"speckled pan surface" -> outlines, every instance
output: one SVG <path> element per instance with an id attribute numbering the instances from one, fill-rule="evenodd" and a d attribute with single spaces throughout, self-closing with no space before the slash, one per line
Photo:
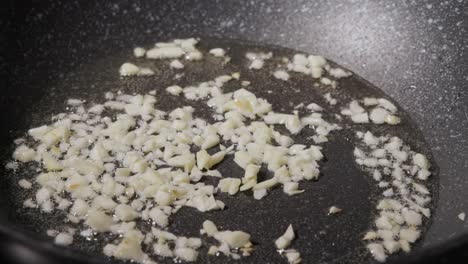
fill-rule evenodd
<path id="1" fill-rule="evenodd" d="M 272 74 L 284 58 L 291 58 L 297 51 L 271 46 L 259 46 L 237 41 L 203 38 L 197 46 L 206 55 L 211 48 L 218 47 L 225 49 L 232 60 L 227 64 L 222 66 L 222 60 L 208 55 L 201 61 L 186 62 L 183 70 L 170 69 L 165 61 L 150 61 L 146 58 L 134 59 L 131 49 L 120 51 L 116 50 L 109 56 L 95 59 L 48 84 L 42 97 L 29 107 L 24 116 L 20 116 L 15 126 L 36 127 L 50 122 L 50 116 L 66 111 L 66 99 L 79 98 L 87 101 L 90 105 L 103 102 L 104 93 L 110 91 L 130 94 L 137 93 L 143 94 L 152 90 L 156 91 L 157 108 L 168 112 L 177 107 L 189 105 L 195 108 L 194 115 L 213 123 L 213 111 L 201 102 L 195 102 L 165 93 L 164 88 L 176 84 L 184 87 L 215 78 L 226 73 L 239 72 L 242 80 L 248 80 L 252 84 L 245 88 L 271 103 L 275 111 L 291 113 L 298 104 L 314 102 L 324 107 L 324 119 L 341 124 L 344 129 L 331 133 L 330 142 L 322 144 L 325 160 L 320 162 L 321 174 L 319 181 L 302 182 L 300 186 L 307 191 L 303 194 L 290 197 L 283 194 L 280 188 L 276 188 L 265 198 L 259 201 L 253 199 L 250 191 L 240 193 L 234 196 L 220 194 L 215 196 L 226 204 L 226 210 L 201 213 L 192 208 L 184 208 L 172 216 L 168 230 L 179 235 L 200 237 L 199 231 L 203 221 L 209 219 L 218 224 L 220 228 L 242 230 L 251 234 L 256 250 L 251 257 L 243 259 L 242 263 L 280 263 L 285 260 L 276 252 L 273 242 L 290 223 L 294 226 L 298 236 L 293 245 L 298 250 L 306 263 L 313 260 L 319 263 L 340 263 L 346 260 L 356 263 L 366 263 L 372 260 L 365 247 L 362 237 L 368 230 L 373 228 L 378 200 L 382 199 L 382 189 L 377 187 L 374 180 L 355 163 L 353 151 L 358 142 L 355 132 L 369 130 L 376 135 L 390 135 L 399 137 L 414 150 L 426 154 L 431 160 L 434 175 L 424 183 L 431 190 L 433 202 L 427 205 L 432 209 L 438 198 L 438 169 L 420 132 L 406 113 L 399 111 L 402 123 L 397 126 L 365 124 L 361 125 L 350 122 L 346 117 L 340 122 L 333 117 L 353 99 L 368 96 L 380 98 L 386 95 L 356 75 L 339 80 L 337 88 L 323 85 L 315 87 L 311 77 L 293 73 L 287 82 L 273 78 Z M 31 191 L 20 188 L 17 184 L 18 179 L 25 178 L 34 181 L 36 167 L 22 166 L 18 171 L 8 171 L 4 178 L 0 179 L 0 185 L 7 185 L 11 209 L 8 217 L 27 230 L 34 230 L 39 238 L 51 241 L 45 234 L 48 229 L 63 229 L 71 225 L 63 222 L 66 216 L 63 211 L 57 210 L 50 214 L 44 214 L 40 210 L 23 208 L 22 202 L 31 196 Z M 116 237 L 107 233 L 93 237 L 94 242 L 89 242 L 87 238 L 76 235 L 71 249 L 102 257 L 102 247 Z M 117 74 L 117 69 L 127 60 L 155 69 L 155 75 L 150 77 L 122 78 Z M 273 52 L 275 58 L 268 60 L 263 69 L 254 71 L 248 69 L 249 62 L 244 55 L 248 52 Z M 244 171 L 235 164 L 231 155 L 216 168 L 226 177 L 239 177 Z M 305 129 L 292 137 L 297 144 L 312 144 L 313 129 Z M 234 261 L 224 257 L 208 257 L 204 246 L 197 263 L 229 263 Z M 328 209 L 334 204 L 345 210 L 337 216 L 327 216 Z M 239 82 L 233 81 L 222 87 L 225 93 L 239 89 Z M 338 102 L 336 106 L 328 105 L 322 95 L 329 92 Z M 264 169 L 258 174 L 262 181 L 271 177 L 272 173 Z M 141 230 L 149 230 L 151 225 L 145 221 L 137 221 Z M 422 229 L 424 233 L 433 221 L 425 218 Z M 172 259 L 155 258 L 160 263 L 171 263 Z M 306 116 L 309 111 L 301 108 L 298 115 Z M 211 179 L 206 182 L 216 185 L 218 180 Z M 10 155 L 11 151 L 1 151 L 2 154 Z M 14 128 L 15 134 L 25 132 Z M 414 247 L 419 248 L 422 243 L 416 243 Z M 183 76 L 176 78 L 181 72 Z M 204 238 L 205 244 L 210 242 Z"/>
<path id="2" fill-rule="evenodd" d="M 1 42 L 1 88 L 4 93 L 0 98 L 2 120 L 6 120 L 7 115 L 21 114 L 23 110 L 15 107 L 39 99 L 41 85 L 57 79 L 66 71 L 79 66 L 111 51 L 105 48 L 110 45 L 128 49 L 134 44 L 186 36 L 206 36 L 225 37 L 283 46 L 323 55 L 354 71 L 380 88 L 395 99 L 412 117 L 418 125 L 432 149 L 436 161 L 439 166 L 441 187 L 438 208 L 434 216 L 434 223 L 426 236 L 425 243 L 430 244 L 444 241 L 463 232 L 467 226 L 456 217 L 461 211 L 468 211 L 467 179 L 468 167 L 468 91 L 466 84 L 468 77 L 467 53 L 468 39 L 467 1 L 449 1 L 225 1 L 95 1 L 4 1 L 1 38 L 10 40 Z M 14 124 L 7 124 L 1 131 L 2 141 L 11 140 L 8 129 Z"/>

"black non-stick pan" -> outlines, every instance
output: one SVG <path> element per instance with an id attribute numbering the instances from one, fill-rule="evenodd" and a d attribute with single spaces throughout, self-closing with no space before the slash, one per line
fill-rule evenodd
<path id="1" fill-rule="evenodd" d="M 456 216 L 468 210 L 468 161 L 468 91 L 467 87 L 468 5 L 465 1 L 161 1 L 5 1 L 1 3 L 0 82 L 0 108 L 2 173 L 0 201 L 1 256 L 18 263 L 97 263 L 108 260 L 100 254 L 101 247 L 84 246 L 67 249 L 55 246 L 43 231 L 56 225 L 56 218 L 21 209 L 14 175 L 3 166 L 11 157 L 12 141 L 30 127 L 40 124 L 65 108 L 65 99 L 78 96 L 92 101 L 111 89 L 123 89 L 128 92 L 146 92 L 150 89 L 161 89 L 170 84 L 161 74 L 159 82 L 134 84 L 120 80 L 114 70 L 129 56 L 134 45 L 146 45 L 175 38 L 198 37 L 202 40 L 202 48 L 221 46 L 240 52 L 244 48 L 272 50 L 279 54 L 292 55 L 295 50 L 323 55 L 355 73 L 354 77 L 343 84 L 357 91 L 380 89 L 394 100 L 407 114 L 408 123 L 397 133 L 429 154 L 437 171 L 432 183 L 434 198 L 433 216 L 422 239 L 410 254 L 401 254 L 389 260 L 399 263 L 454 263 L 454 258 L 461 258 L 461 263 L 467 262 L 468 239 L 464 234 L 467 225 Z M 324 177 L 306 187 L 308 195 L 275 204 L 273 199 L 261 201 L 261 206 L 229 199 L 232 209 L 242 213 L 213 216 L 227 227 L 238 228 L 259 226 L 258 236 L 265 234 L 262 241 L 273 240 L 279 228 L 292 221 L 303 227 L 298 239 L 305 263 L 366 263 L 372 260 L 357 236 L 372 222 L 371 193 L 362 176 L 349 164 L 332 165 L 350 157 L 330 154 L 323 175 L 339 175 L 348 177 Z M 173 224 L 175 229 L 197 231 L 206 216 L 182 210 Z M 243 260 L 248 263 L 278 263 L 285 260 L 274 254 L 274 248 L 260 248 L 258 254 Z M 335 202 L 347 209 L 343 215 L 333 219 L 320 217 Z M 270 102 L 286 103 L 285 98 L 296 103 L 305 95 L 283 94 L 271 94 Z M 331 153 L 350 153 L 349 144 L 339 141 L 325 150 Z M 187 82 L 205 77 L 209 65 L 193 73 Z M 260 88 L 270 84 L 265 76 L 251 76 Z M 200 259 L 201 262 L 226 263 L 226 259 Z M 296 219 L 287 218 L 299 209 Z M 187 217 L 191 219 L 189 227 L 185 224 Z M 162 100 L 170 107 L 171 101 Z M 285 91 L 279 85 L 276 91 Z"/>

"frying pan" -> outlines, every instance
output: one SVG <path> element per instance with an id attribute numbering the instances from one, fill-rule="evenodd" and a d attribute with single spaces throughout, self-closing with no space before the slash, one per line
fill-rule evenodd
<path id="1" fill-rule="evenodd" d="M 466 177 L 468 170 L 468 101 L 466 85 L 468 70 L 466 49 L 468 45 L 467 22 L 468 4 L 464 1 L 391 1 L 170 1 L 53 1 L 3 1 L 1 10 L 0 87 L 0 108 L 2 159 L 6 160 L 11 150 L 11 142 L 34 123 L 35 113 L 45 103 L 55 104 L 65 93 L 87 95 L 92 88 L 69 87 L 57 85 L 76 73 L 86 71 L 98 58 L 109 57 L 123 50 L 130 50 L 133 45 L 193 36 L 210 39 L 236 39 L 252 45 L 280 46 L 322 55 L 339 63 L 374 84 L 390 96 L 411 116 L 431 150 L 433 158 L 438 167 L 438 196 L 432 220 L 422 240 L 412 252 L 390 260 L 400 263 L 453 263 L 456 257 L 467 259 L 468 236 L 464 235 L 467 225 L 456 217 L 460 212 L 468 212 L 468 181 Z M 3 256 L 17 263 L 98 263 L 106 260 L 99 256 L 54 246 L 44 235 L 33 232 L 36 220 L 34 215 L 21 215 L 12 201 L 11 191 L 13 182 L 2 180 L 0 225 Z M 338 256 L 356 245 L 343 243 L 328 260 L 347 264 L 350 260 Z M 316 247 L 312 242 L 310 251 L 329 252 L 328 247 Z M 266 214 L 261 220 L 274 222 L 275 215 Z M 256 262 L 275 263 L 281 260 L 264 258 Z M 354 199 L 352 194 L 347 194 L 350 200 Z"/>

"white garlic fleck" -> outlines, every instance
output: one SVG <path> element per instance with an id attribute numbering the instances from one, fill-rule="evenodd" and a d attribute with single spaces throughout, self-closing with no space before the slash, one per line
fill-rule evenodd
<path id="1" fill-rule="evenodd" d="M 339 208 L 335 206 L 331 206 L 328 211 L 328 215 L 337 214 L 343 211 L 342 210 L 342 209 Z"/>

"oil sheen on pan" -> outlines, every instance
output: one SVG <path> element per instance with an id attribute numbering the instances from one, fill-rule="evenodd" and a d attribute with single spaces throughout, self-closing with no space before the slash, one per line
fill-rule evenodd
<path id="1" fill-rule="evenodd" d="M 341 262 L 345 259 L 359 263 L 386 260 L 400 254 L 406 254 L 423 239 L 437 195 L 437 168 L 420 133 L 404 110 L 378 89 L 350 71 L 322 57 L 288 49 L 220 39 L 181 39 L 151 44 L 102 58 L 67 73 L 65 80 L 50 84 L 50 92 L 44 95 L 27 117 L 29 130 L 13 143 L 6 176 L 12 204 L 17 210 L 12 216 L 18 223 L 61 246 L 70 247 L 85 254 L 146 263 L 196 262 L 201 263 L 258 263 Z"/>

